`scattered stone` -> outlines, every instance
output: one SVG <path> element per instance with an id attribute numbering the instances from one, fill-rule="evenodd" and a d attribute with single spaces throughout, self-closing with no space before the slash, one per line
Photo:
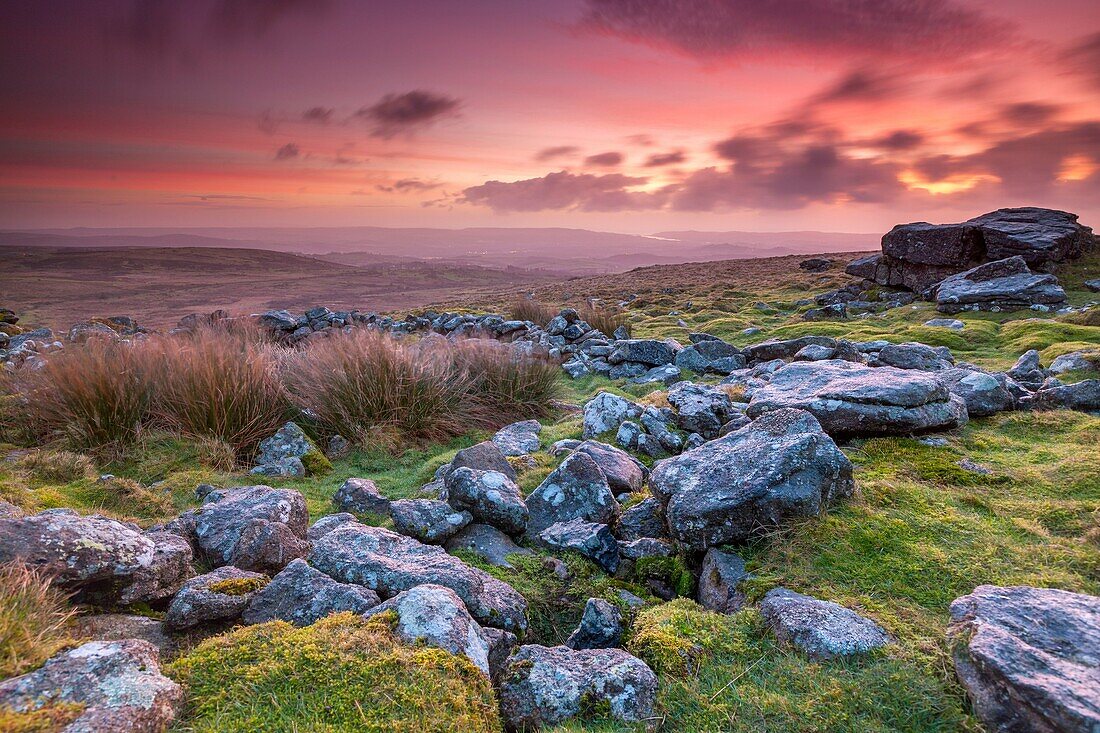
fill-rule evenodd
<path id="1" fill-rule="evenodd" d="M 964 470 L 973 473 L 981 475 L 992 475 L 993 471 L 987 467 L 980 464 L 968 458 L 963 458 L 957 462 L 957 465 Z"/>
<path id="2" fill-rule="evenodd" d="M 668 527 L 674 539 L 689 549 L 700 551 L 716 545 L 745 540 L 761 527 L 775 526 L 792 517 L 816 516 L 837 498 L 849 496 L 853 490 L 852 465 L 812 415 L 803 411 L 786 409 L 767 413 L 743 428 L 679 456 L 658 462 L 649 479 L 651 490 L 664 503 Z"/>
<path id="3" fill-rule="evenodd" d="M 891 643 L 890 637 L 877 623 L 837 604 L 803 595 L 784 588 L 777 588 L 768 592 L 760 602 L 759 607 L 765 621 L 781 642 L 794 645 L 813 659 L 831 659 L 868 653 Z"/>
<path id="4" fill-rule="evenodd" d="M 241 569 L 272 574 L 279 571 L 291 560 L 304 555 L 308 549 L 306 538 L 308 515 L 304 499 L 298 491 L 258 485 L 228 489 L 208 494 L 203 505 L 180 516 L 175 526 L 183 528 L 191 541 L 214 566 L 231 565 Z"/>
<path id="5" fill-rule="evenodd" d="M 329 439 L 326 454 L 329 458 L 335 459 L 344 457 L 350 452 L 351 446 L 349 441 L 339 434 L 333 436 Z"/>
<path id="6" fill-rule="evenodd" d="M 836 349 L 815 344 L 811 344 L 804 347 L 797 352 L 793 358 L 794 361 L 819 361 L 833 358 Z"/>
<path id="7" fill-rule="evenodd" d="M 493 526 L 511 535 L 519 536 L 525 532 L 530 514 L 518 486 L 503 473 L 496 471 L 483 471 L 462 467 L 451 471 L 445 480 L 446 498 L 448 503 L 456 509 L 469 512 L 473 519 Z"/>
<path id="8" fill-rule="evenodd" d="M 941 312 L 954 313 L 964 310 L 1007 311 L 1025 309 L 1037 305 L 1058 308 L 1066 304 L 1066 295 L 1053 274 L 1033 274 L 1021 256 L 1010 258 L 987 263 L 961 273 L 945 278 L 933 287 L 932 296 Z"/>
<path id="9" fill-rule="evenodd" d="M 747 414 L 754 419 L 772 410 L 787 407 L 803 409 L 813 413 L 827 433 L 834 436 L 904 434 L 956 428 L 966 423 L 968 418 L 963 399 L 952 394 L 941 380 L 934 374 L 885 366 L 875 368 L 840 360 L 791 363 L 773 374 L 770 383 L 753 393 Z"/>
<path id="10" fill-rule="evenodd" d="M 1032 349 L 1021 355 L 1014 365 L 1007 373 L 1009 377 L 1024 385 L 1036 388 L 1046 380 L 1048 373 L 1041 367 L 1039 351 Z"/>
<path id="11" fill-rule="evenodd" d="M 509 632 L 491 627 L 483 627 L 482 632 L 489 645 L 488 660 L 490 676 L 495 686 L 499 684 L 500 676 L 508 660 L 518 643 L 516 635 Z"/>
<path id="12" fill-rule="evenodd" d="M 520 634 L 527 628 L 527 602 L 512 587 L 446 553 L 442 548 L 425 544 L 383 528 L 354 524 L 346 524 L 330 532 L 315 542 L 308 559 L 309 564 L 340 582 L 358 584 L 372 589 L 385 599 L 421 584 L 434 584 L 448 587 L 456 592 L 479 623 L 505 629 Z"/>
<path id="13" fill-rule="evenodd" d="M 831 305 L 809 309 L 802 314 L 802 319 L 808 321 L 837 320 L 846 319 L 848 316 L 848 303 L 836 303 Z"/>
<path id="14" fill-rule="evenodd" d="M 512 656 L 501 675 L 500 697 L 501 709 L 506 725 L 515 730 L 536 730 L 542 727 L 555 725 L 581 714 L 589 706 L 606 704 L 612 717 L 629 723 L 642 722 L 651 715 L 656 697 L 657 677 L 643 661 L 619 649 L 575 650 L 563 646 L 551 647 L 524 645 Z"/>
<path id="15" fill-rule="evenodd" d="M 954 365 L 954 359 L 949 349 L 945 347 L 934 347 L 915 342 L 897 344 L 890 344 L 877 351 L 877 362 L 872 362 L 876 366 L 884 365 L 904 369 L 926 371 L 937 371 L 950 368 Z"/>
<path id="16" fill-rule="evenodd" d="M 117 641 L 92 641 L 56 655 L 35 671 L 0 682 L 0 708 L 19 713 L 25 713 L 64 703 L 83 707 L 79 715 L 63 729 L 72 733 L 159 733 L 168 729 L 180 709 L 185 694 L 180 686 L 160 673 L 158 652 L 153 645 L 143 640 L 129 639 Z"/>
<path id="17" fill-rule="evenodd" d="M 594 440 L 586 440 L 575 447 L 576 452 L 583 453 L 592 459 L 604 474 L 610 488 L 615 494 L 639 491 L 643 487 L 648 470 L 641 462 L 629 454 L 610 445 Z"/>
<path id="18" fill-rule="evenodd" d="M 142 532 L 135 526 L 97 515 L 81 516 L 74 512 L 53 510 L 22 518 L 0 519 L 0 564 L 18 561 L 50 573 L 59 587 L 75 593 L 79 601 L 110 605 L 126 605 L 163 599 L 175 593 L 191 572 L 192 551 L 186 540 L 167 532 Z"/>
<path id="19" fill-rule="evenodd" d="M 670 340 L 640 339 L 627 339 L 615 342 L 615 348 L 607 360 L 612 364 L 619 364 L 625 362 L 631 362 L 643 364 L 651 367 L 672 364 L 681 346 Z"/>
<path id="20" fill-rule="evenodd" d="M 451 588 L 430 584 L 423 584 L 402 592 L 363 614 L 367 617 L 391 611 L 397 613 L 396 634 L 406 642 L 412 644 L 425 644 L 465 657 L 487 676 L 490 676 L 489 657 L 489 642 L 479 625 L 470 614 L 460 597 Z"/>
<path id="21" fill-rule="evenodd" d="M 704 557 L 698 583 L 697 600 L 705 608 L 721 613 L 732 613 L 738 611 L 745 605 L 746 597 L 739 587 L 743 581 L 752 577 L 746 570 L 744 560 L 735 553 L 724 551 L 716 547 L 710 547 Z"/>
<path id="22" fill-rule="evenodd" d="M 474 519 L 468 511 L 456 511 L 447 501 L 428 499 L 405 499 L 391 502 L 391 515 L 396 531 L 425 543 L 441 545 L 456 534 Z"/>
<path id="23" fill-rule="evenodd" d="M 538 420 L 528 420 L 510 424 L 500 430 L 493 436 L 492 440 L 500 449 L 505 456 L 522 456 L 538 451 L 541 446 L 539 437 L 542 427 Z"/>
<path id="24" fill-rule="evenodd" d="M 458 451 L 446 471 L 448 473 L 456 469 L 465 467 L 483 471 L 496 471 L 503 474 L 512 481 L 516 480 L 517 474 L 497 444 L 492 441 L 485 441 Z"/>
<path id="25" fill-rule="evenodd" d="M 952 623 L 947 632 L 953 644 L 956 673 L 971 698 L 975 713 L 988 730 L 1012 733 L 1100 730 L 1100 597 L 1053 589 L 1022 586 L 1004 587 L 981 585 L 970 594 L 956 599 L 950 606 Z"/>
<path id="26" fill-rule="evenodd" d="M 671 364 L 654 367 L 637 376 L 630 379 L 631 382 L 637 384 L 650 384 L 659 383 L 666 386 L 681 381 L 683 377 L 680 369 L 674 365 Z"/>
<path id="27" fill-rule="evenodd" d="M 531 555 L 531 551 L 518 545 L 507 535 L 495 527 L 486 524 L 472 523 L 467 526 L 445 544 L 445 549 L 450 553 L 461 551 L 468 552 L 495 566 L 510 569 L 515 568 L 507 559 L 509 555 L 518 554 Z"/>
<path id="28" fill-rule="evenodd" d="M 969 417 L 985 417 L 1004 411 L 1013 409 L 1016 401 L 1014 397 L 997 377 L 978 370 L 972 370 L 964 368 L 953 368 L 940 372 L 939 376 L 951 392 L 964 400 Z"/>
<path id="29" fill-rule="evenodd" d="M 357 514 L 370 514 L 388 516 L 390 511 L 390 501 L 382 495 L 374 482 L 368 479 L 360 478 L 350 478 L 345 480 L 333 496 L 333 504 L 342 511 Z"/>
<path id="30" fill-rule="evenodd" d="M 768 341 L 747 347 L 742 351 L 747 357 L 750 364 L 757 364 L 778 359 L 790 359 L 799 351 L 806 346 L 812 344 L 836 349 L 837 343 L 835 338 L 816 336 L 805 336 L 792 339 Z"/>
<path id="31" fill-rule="evenodd" d="M 1050 373 L 1058 375 L 1076 371 L 1093 371 L 1100 370 L 1100 350 L 1091 350 L 1089 351 L 1076 351 L 1058 356 L 1052 361 L 1048 369 Z"/>
<path id="32" fill-rule="evenodd" d="M 621 646 L 623 627 L 622 615 L 618 608 L 605 600 L 597 598 L 589 598 L 585 606 L 580 623 L 567 639 L 564 645 L 572 649 L 594 649 L 615 648 Z"/>
<path id="33" fill-rule="evenodd" d="M 1089 379 L 1074 384 L 1045 387 L 1036 392 L 1033 398 L 1032 404 L 1039 409 L 1048 409 L 1057 408 L 1077 410 L 1087 412 L 1100 412 L 1100 379 Z"/>
<path id="34" fill-rule="evenodd" d="M 925 322 L 923 325 L 927 327 L 932 327 L 945 328 L 953 330 L 962 330 L 966 327 L 963 321 L 956 319 L 936 318 Z"/>
<path id="35" fill-rule="evenodd" d="M 573 519 L 569 521 L 555 523 L 540 532 L 538 538 L 541 543 L 553 549 L 576 552 L 581 555 L 592 560 L 612 576 L 618 569 L 620 559 L 618 543 L 606 524 L 587 522 L 580 519 Z"/>
<path id="36" fill-rule="evenodd" d="M 647 498 L 623 511 L 614 529 L 615 536 L 625 542 L 646 538 L 664 539 L 668 537 L 668 531 L 664 519 L 662 506 L 660 501 L 652 496 Z"/>
<path id="37" fill-rule="evenodd" d="M 567 457 L 527 498 L 526 503 L 529 514 L 527 530 L 530 535 L 537 535 L 552 524 L 576 519 L 607 524 L 614 522 L 618 517 L 620 508 L 606 476 L 594 459 L 585 452 L 578 450 Z"/>
<path id="38" fill-rule="evenodd" d="M 827 271 L 833 263 L 832 260 L 823 258 L 810 258 L 799 262 L 800 269 L 813 273 L 819 273 Z"/>
<path id="39" fill-rule="evenodd" d="M 261 574 L 242 570 L 228 565 L 188 580 L 173 599 L 165 614 L 164 622 L 171 629 L 187 629 L 203 623 L 232 621 L 239 618 L 257 590 L 267 582 L 267 577 Z"/>
<path id="40" fill-rule="evenodd" d="M 298 626 L 307 626 L 334 613 L 346 611 L 361 614 L 378 605 L 382 601 L 374 591 L 359 585 L 340 583 L 323 573 L 309 566 L 304 560 L 296 559 L 289 564 L 266 585 L 252 595 L 242 615 L 243 621 L 248 624 L 256 624 L 274 620 L 282 620 Z"/>
<path id="41" fill-rule="evenodd" d="M 642 412 L 642 407 L 620 396 L 605 392 L 600 392 L 585 404 L 583 410 L 583 438 L 594 438 L 609 431 L 617 430 L 618 426 L 625 420 L 638 418 Z"/>
<path id="42" fill-rule="evenodd" d="M 287 422 L 271 437 L 260 442 L 256 468 L 252 469 L 251 474 L 300 477 L 310 473 L 324 473 L 324 467 L 332 468 L 313 442 L 295 422 Z"/>
<path id="43" fill-rule="evenodd" d="M 166 632 L 164 622 L 151 617 L 119 613 L 101 613 L 88 615 L 79 615 L 74 620 L 75 625 L 74 634 L 76 638 L 98 641 L 118 641 L 130 639 L 140 639 L 153 645 L 161 655 L 174 653 L 177 647 L 175 640 Z"/>
<path id="44" fill-rule="evenodd" d="M 737 347 L 722 341 L 713 339 L 703 340 L 679 351 L 675 358 L 675 365 L 682 369 L 687 369 L 699 374 L 708 373 L 714 373 L 727 374 L 731 371 L 745 367 L 745 358 Z"/>
<path id="45" fill-rule="evenodd" d="M 307 531 L 307 539 L 312 542 L 318 539 L 328 532 L 343 524 L 357 521 L 354 515 L 344 512 L 328 515 L 317 520 Z"/>
<path id="46" fill-rule="evenodd" d="M 1084 286 L 1091 292 L 1100 292 L 1100 279 L 1092 279 L 1084 282 Z"/>
<path id="47" fill-rule="evenodd" d="M 669 389 L 666 400 L 676 409 L 676 423 L 682 429 L 690 433 L 698 433 L 707 438 L 717 437 L 720 429 L 735 413 L 732 401 L 727 393 L 717 388 L 706 385 L 683 382 Z"/>

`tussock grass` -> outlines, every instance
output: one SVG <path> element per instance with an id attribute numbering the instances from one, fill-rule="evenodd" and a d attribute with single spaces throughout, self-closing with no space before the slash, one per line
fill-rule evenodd
<path id="1" fill-rule="evenodd" d="M 453 357 L 459 369 L 470 376 L 469 392 L 478 423 L 487 428 L 498 428 L 517 420 L 546 417 L 551 411 L 551 403 L 560 393 L 560 366 L 546 360 L 527 356 L 494 341 L 472 339 L 461 342 L 454 347 Z"/>
<path id="2" fill-rule="evenodd" d="M 407 733 L 428 733 L 449 731 L 500 732 L 501 725 L 490 682 L 466 659 L 432 647 L 406 645 L 395 638 L 391 630 L 392 614 L 368 619 L 342 612 L 300 630 L 284 622 L 264 623 L 210 639 L 167 667 L 165 672 L 186 687 L 189 707 L 175 729 L 192 733 L 241 733 L 257 731 L 357 731 Z"/>
<path id="3" fill-rule="evenodd" d="M 69 634 L 69 622 L 74 612 L 68 605 L 66 595 L 51 587 L 49 577 L 41 571 L 16 563 L 0 565 L 0 679 L 25 673 L 39 666 L 55 653 L 73 641 Z"/>
<path id="4" fill-rule="evenodd" d="M 95 476 L 95 466 L 91 458 L 85 455 L 67 451 L 35 450 L 20 458 L 17 462 L 18 467 L 28 471 L 32 478 L 45 482 L 57 482 L 66 483 Z"/>
<path id="5" fill-rule="evenodd" d="M 558 313 L 559 309 L 530 298 L 519 298 L 508 306 L 507 313 L 510 320 L 530 321 L 541 327 L 545 327 Z"/>
<path id="6" fill-rule="evenodd" d="M 240 459 L 249 459 L 254 454 L 260 441 L 270 436 L 287 418 L 289 403 L 276 367 L 276 359 L 271 349 L 249 338 L 250 332 L 222 331 L 212 327 L 198 331 L 190 338 L 165 339 L 156 346 L 159 368 L 152 406 L 156 420 L 165 427 L 189 436 L 219 441 L 230 446 Z"/>

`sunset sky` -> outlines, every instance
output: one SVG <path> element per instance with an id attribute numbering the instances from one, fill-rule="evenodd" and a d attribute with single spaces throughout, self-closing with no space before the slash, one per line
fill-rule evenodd
<path id="1" fill-rule="evenodd" d="M 880 231 L 902 220 L 954 221 L 1000 206 L 1041 205 L 1079 212 L 1084 223 L 1100 226 L 1100 3 L 1095 0 L 589 0 L 187 0 L 96 1 L 0 0 L 0 228 L 95 226 L 563 226 L 627 232 L 691 229 Z"/>

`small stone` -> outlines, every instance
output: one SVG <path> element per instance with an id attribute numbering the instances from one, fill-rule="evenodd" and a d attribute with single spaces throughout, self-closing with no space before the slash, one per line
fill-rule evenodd
<path id="1" fill-rule="evenodd" d="M 768 592 L 760 602 L 759 607 L 764 619 L 780 641 L 794 645 L 814 659 L 829 659 L 867 653 L 891 643 L 891 639 L 878 624 L 838 604 L 817 599 L 782 588 L 777 588 Z"/>
<path id="2" fill-rule="evenodd" d="M 618 608 L 605 600 L 597 598 L 588 598 L 580 623 L 564 644 L 573 649 L 595 649 L 620 647 L 623 629 L 622 615 Z"/>

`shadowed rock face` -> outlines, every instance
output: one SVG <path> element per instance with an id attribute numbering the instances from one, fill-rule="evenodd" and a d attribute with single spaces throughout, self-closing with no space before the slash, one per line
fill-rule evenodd
<path id="1" fill-rule="evenodd" d="M 657 689 L 657 677 L 643 661 L 619 649 L 594 649 L 574 650 L 564 646 L 548 647 L 537 645 L 524 645 L 513 655 L 500 675 L 501 683 L 500 695 L 502 716 L 511 730 L 536 730 L 543 726 L 551 726 L 576 716 L 586 704 L 606 703 L 612 717 L 628 722 L 644 721 L 652 711 Z"/>
<path id="2" fill-rule="evenodd" d="M 775 372 L 768 384 L 754 393 L 747 412 L 753 418 L 774 410 L 789 407 L 803 409 L 813 414 L 827 433 L 834 436 L 910 434 L 914 432 L 953 429 L 967 422 L 966 406 L 961 398 L 951 394 L 946 386 L 935 374 L 886 366 L 871 367 L 840 360 L 793 363 Z"/>
<path id="3" fill-rule="evenodd" d="M 93 641 L 54 656 L 38 670 L 0 683 L 0 706 L 19 713 L 39 709 L 45 701 L 66 702 L 85 706 L 79 716 L 63 730 L 75 732 L 156 733 L 166 730 L 175 718 L 184 696 L 180 686 L 160 673 L 156 648 L 146 640 L 129 639 L 118 641 Z"/>
<path id="4" fill-rule="evenodd" d="M 690 550 L 702 551 L 709 547 L 744 540 L 760 528 L 781 524 L 786 518 L 816 516 L 835 499 L 852 494 L 852 465 L 812 415 L 800 410 L 781 409 L 769 413 L 741 429 L 674 458 L 658 462 L 650 477 L 650 488 L 663 503 L 671 537 Z"/>
<path id="5" fill-rule="evenodd" d="M 882 238 L 882 253 L 853 261 L 846 270 L 849 274 L 871 280 L 883 285 L 908 288 L 919 293 L 949 276 L 987 262 L 1019 256 L 1031 267 L 1044 267 L 1049 264 L 1077 258 L 1094 248 L 1095 242 L 1091 228 L 1079 225 L 1077 216 L 1068 212 L 1030 207 L 997 210 L 958 224 L 934 224 L 920 222 L 896 226 Z"/>
<path id="6" fill-rule="evenodd" d="M 614 522 L 619 517 L 620 507 L 610 487 L 606 476 L 595 461 L 587 453 L 575 452 L 569 456 L 528 496 L 526 503 L 529 514 L 527 533 L 534 536 L 553 524 L 575 519 L 606 524 Z"/>
<path id="7" fill-rule="evenodd" d="M 298 559 L 290 563 L 263 588 L 252 595 L 242 617 L 245 623 L 252 624 L 275 620 L 283 620 L 298 626 L 307 626 L 333 613 L 345 611 L 363 613 L 381 602 L 376 592 L 362 586 L 337 582 L 324 573 L 312 568 L 304 560 Z"/>
<path id="8" fill-rule="evenodd" d="M 1038 304 L 1052 309 L 1064 306 L 1067 302 L 1065 292 L 1054 275 L 1033 273 L 1021 256 L 1015 256 L 980 265 L 972 269 L 946 278 L 932 287 L 930 292 L 937 305 L 937 310 L 947 313 L 955 313 L 965 310 L 979 310 L 1008 311 L 1025 309 Z"/>
<path id="9" fill-rule="evenodd" d="M 954 658 L 958 677 L 969 693 L 976 714 L 988 729 L 1010 733 L 1046 733 L 1100 730 L 1100 597 L 1043 588 L 980 586 L 969 595 L 958 598 L 950 605 L 952 624 L 947 633 L 955 642 Z"/>
<path id="10" fill-rule="evenodd" d="M 527 603 L 523 597 L 510 586 L 446 553 L 442 548 L 423 544 L 413 539 L 382 528 L 349 523 L 331 531 L 315 542 L 308 559 L 310 565 L 340 582 L 361 585 L 374 590 L 385 599 L 418 585 L 433 584 L 447 587 L 456 592 L 479 623 L 521 633 L 527 629 Z"/>

